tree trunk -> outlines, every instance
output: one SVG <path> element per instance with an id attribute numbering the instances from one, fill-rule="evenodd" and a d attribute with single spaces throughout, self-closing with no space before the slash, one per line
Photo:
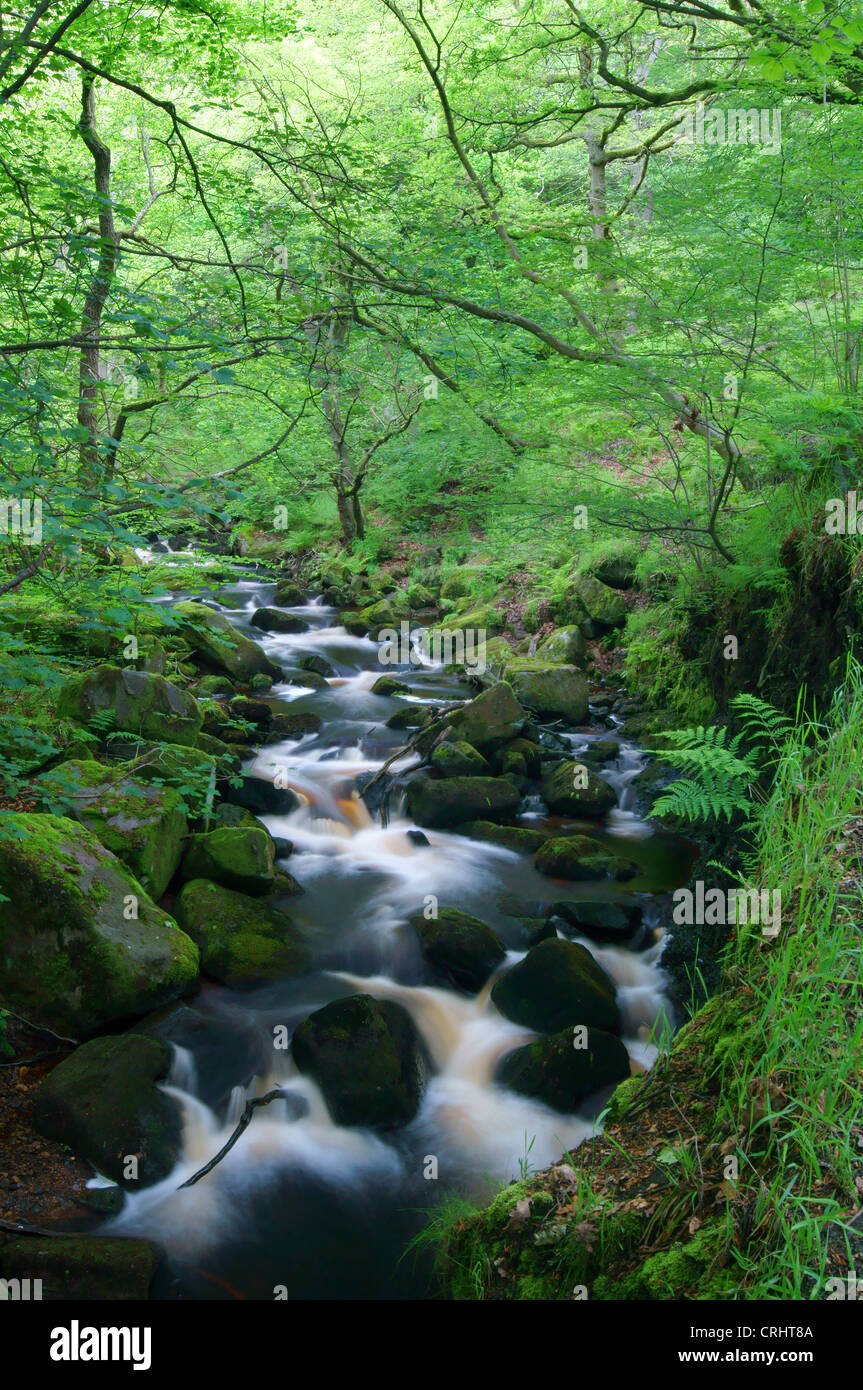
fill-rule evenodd
<path id="1" fill-rule="evenodd" d="M 111 152 L 99 138 L 95 129 L 95 108 L 94 77 L 86 73 L 82 79 L 82 112 L 78 130 L 94 160 L 94 184 L 98 201 L 99 255 L 96 269 L 90 284 L 82 313 L 81 334 L 84 341 L 80 352 L 79 379 L 78 424 L 87 432 L 79 447 L 79 470 L 84 481 L 96 482 L 100 472 L 97 404 L 100 379 L 100 352 L 102 315 L 116 269 L 118 244 L 111 200 Z"/>

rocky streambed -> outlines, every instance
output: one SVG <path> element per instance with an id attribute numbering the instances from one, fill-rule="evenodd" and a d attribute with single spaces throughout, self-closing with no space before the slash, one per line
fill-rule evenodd
<path id="1" fill-rule="evenodd" d="M 246 576 L 195 600 L 179 591 L 165 607 L 188 655 L 182 684 L 165 678 L 161 644 L 143 640 L 136 669 L 105 663 L 69 680 L 58 710 L 82 735 L 32 778 L 35 810 L 14 815 L 0 846 L 0 989 L 10 1009 L 79 1043 L 46 1077 L 35 1106 L 37 1129 L 92 1165 L 114 1213 L 95 1239 L 45 1265 L 49 1297 L 102 1296 L 107 1281 L 133 1287 L 157 1297 L 421 1297 L 429 1292 L 429 1268 L 408 1249 L 429 1208 L 455 1190 L 478 1194 L 549 1163 L 586 1138 L 617 1083 L 651 1066 L 673 1019 L 663 967 L 663 896 L 686 880 L 693 847 L 642 820 L 633 787 L 645 759 L 621 733 L 615 691 L 588 688 L 576 630 L 556 636 L 561 650 L 536 654 L 473 683 L 424 659 L 383 664 L 378 631 L 297 589 Z M 30 1260 L 37 1237 L 8 1235 L 0 1248 L 0 1276 Z"/>

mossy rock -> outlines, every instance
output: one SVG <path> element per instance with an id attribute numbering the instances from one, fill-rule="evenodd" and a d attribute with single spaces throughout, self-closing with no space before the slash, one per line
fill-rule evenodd
<path id="1" fill-rule="evenodd" d="M 460 568 L 450 573 L 442 582 L 440 588 L 440 594 L 442 598 L 453 600 L 470 595 L 476 588 L 479 578 L 478 571 L 471 569 Z"/>
<path id="2" fill-rule="evenodd" d="M 575 576 L 573 586 L 590 619 L 601 626 L 605 630 L 624 626 L 627 610 L 626 605 L 620 593 L 604 584 L 592 574 L 587 573 Z"/>
<path id="3" fill-rule="evenodd" d="M 64 684 L 58 695 L 57 712 L 59 717 L 72 719 L 82 724 L 98 726 L 104 732 L 114 729 L 162 742 L 194 747 L 202 725 L 202 712 L 192 696 L 157 675 L 104 665 L 72 678 Z"/>
<path id="4" fill-rule="evenodd" d="M 460 832 L 472 838 L 484 840 L 518 852 L 534 854 L 549 839 L 548 832 L 519 826 L 497 825 L 491 822 L 476 821 L 459 828 Z"/>
<path id="5" fill-rule="evenodd" d="M 447 983 L 472 994 L 476 994 L 505 959 L 506 952 L 498 937 L 490 927 L 479 919 L 457 909 L 441 907 L 435 919 L 428 919 L 421 913 L 411 917 L 410 923 L 417 935 L 423 957 L 439 977 Z"/>
<path id="6" fill-rule="evenodd" d="M 489 605 L 480 605 L 462 612 L 452 614 L 436 624 L 435 628 L 431 630 L 432 638 L 435 630 L 445 633 L 457 631 L 488 634 L 499 632 L 504 628 L 506 621 L 505 616 L 495 610 Z"/>
<path id="7" fill-rule="evenodd" d="M 374 683 L 371 688 L 371 693 L 383 696 L 394 696 L 409 693 L 410 687 L 403 682 L 387 675 L 381 675 Z"/>
<path id="8" fill-rule="evenodd" d="M 256 610 L 251 619 L 251 625 L 267 633 L 286 634 L 295 634 L 307 631 L 309 627 L 308 623 L 295 615 L 286 613 L 275 607 L 263 607 Z"/>
<path id="9" fill-rule="evenodd" d="M 386 628 L 391 628 L 396 624 L 397 615 L 389 599 L 384 599 L 376 602 L 362 609 L 357 616 L 357 625 L 362 624 L 362 632 L 357 635 L 363 635 L 367 632 L 372 632 Z M 348 627 L 347 619 L 345 618 L 345 626 Z M 349 632 L 354 629 L 348 628 Z"/>
<path id="10" fill-rule="evenodd" d="M 310 711 L 297 711 L 295 712 L 275 712 L 267 728 L 264 743 L 271 744 L 288 740 L 299 739 L 318 732 L 324 723 L 321 717 Z"/>
<path id="11" fill-rule="evenodd" d="M 619 881 L 626 881 L 638 875 L 638 865 L 611 850 L 599 842 L 583 835 L 569 835 L 549 839 L 536 854 L 535 867 L 539 872 L 548 876 L 574 882 L 592 882 L 609 878 Z"/>
<path id="12" fill-rule="evenodd" d="M 586 639 L 577 625 L 570 625 L 559 628 L 550 634 L 539 644 L 536 654 L 538 658 L 561 664 L 583 667 L 587 653 Z"/>
<path id="13" fill-rule="evenodd" d="M 169 1175 L 182 1151 L 182 1115 L 176 1100 L 158 1087 L 169 1075 L 173 1053 L 167 1044 L 141 1035 L 128 1034 L 117 1037 L 96 1038 L 83 1045 L 56 1066 L 38 1093 L 34 1112 L 36 1129 L 42 1136 L 67 1145 L 74 1153 L 123 1186 L 132 1189 L 151 1185 Z"/>
<path id="14" fill-rule="evenodd" d="M 0 839 L 0 886 L 8 901 L 0 901 L 0 991 L 11 1008 L 58 1031 L 80 1037 L 154 1009 L 177 998 L 197 980 L 199 959 L 197 948 L 172 919 L 152 902 L 136 879 L 86 828 L 71 819 L 24 813 L 7 816 Z"/>
<path id="15" fill-rule="evenodd" d="M 609 783 L 578 761 L 567 761 L 560 764 L 542 779 L 541 790 L 543 800 L 552 812 L 588 819 L 602 819 L 617 803 L 617 795 Z"/>
<path id="16" fill-rule="evenodd" d="M 556 1034 L 536 1040 L 507 1055 L 498 1071 L 496 1079 L 516 1092 L 541 1102 L 562 1113 L 573 1114 L 588 1096 L 629 1076 L 629 1054 L 618 1036 L 590 1027 L 575 1030 L 570 1027 Z"/>
<path id="17" fill-rule="evenodd" d="M 469 743 L 463 740 L 445 741 L 437 746 L 432 753 L 430 759 L 431 765 L 445 777 L 483 775 L 489 772 L 489 765 L 479 752 Z"/>
<path id="18" fill-rule="evenodd" d="M 225 765 L 213 755 L 198 747 L 193 748 L 148 742 L 111 739 L 106 743 L 110 756 L 116 756 L 128 766 L 129 775 L 136 781 L 157 784 L 171 788 L 178 793 L 188 815 L 195 817 L 207 814 L 212 806 L 217 777 L 231 774 L 236 760 L 230 757 L 229 750 L 224 746 L 230 760 Z"/>
<path id="19" fill-rule="evenodd" d="M 293 921 L 286 913 L 259 898 L 240 893 L 209 880 L 197 879 L 186 882 L 174 905 L 177 919 L 200 948 L 202 969 L 211 978 L 232 988 L 242 988 L 261 981 L 289 979 L 302 973 L 308 968 L 310 957 Z"/>
<path id="20" fill-rule="evenodd" d="M 277 606 L 290 608 L 304 606 L 306 601 L 304 593 L 300 585 L 293 580 L 284 580 L 279 582 L 276 588 L 273 601 Z"/>
<path id="21" fill-rule="evenodd" d="M 524 608 L 522 621 L 526 632 L 535 633 L 544 625 L 552 619 L 552 602 L 547 596 L 530 599 Z"/>
<path id="22" fill-rule="evenodd" d="M 464 741 L 483 754 L 493 751 L 517 736 L 523 730 L 527 717 L 525 711 L 516 699 L 511 686 L 500 681 L 450 715 L 448 721 L 457 739 Z"/>
<path id="23" fill-rule="evenodd" d="M 503 1015 L 516 1023 L 541 1033 L 553 1034 L 582 1025 L 618 1035 L 622 1034 L 622 1021 L 616 1002 L 616 987 L 583 945 L 554 937 L 533 946 L 524 958 L 496 981 L 491 996 L 494 1004 Z"/>
<path id="24" fill-rule="evenodd" d="M 572 724 L 581 724 L 587 719 L 589 706 L 587 679 L 575 665 L 551 665 L 543 658 L 515 657 L 506 663 L 505 676 L 519 702 L 541 715 L 561 718 Z"/>
<path id="25" fill-rule="evenodd" d="M 336 1124 L 388 1129 L 409 1123 L 418 1112 L 428 1073 L 427 1060 L 416 1029 L 408 1013 L 397 1003 L 377 1000 L 365 993 L 333 1001 L 309 1016 L 294 1032 L 291 1047 L 293 1058 L 300 1072 L 310 1075 L 321 1088 L 331 1115 Z"/>
<path id="26" fill-rule="evenodd" d="M 256 642 L 237 631 L 226 617 L 201 603 L 186 601 L 175 605 L 171 614 L 181 625 L 181 629 L 192 650 L 212 666 L 225 671 L 230 676 L 242 683 L 249 682 L 256 674 L 264 674 L 277 681 L 281 676 L 281 668 L 269 659 Z"/>
<path id="27" fill-rule="evenodd" d="M 397 711 L 387 719 L 385 727 L 398 730 L 423 728 L 437 717 L 436 710 L 430 707 L 412 703 Z"/>
<path id="28" fill-rule="evenodd" d="M 407 813 L 417 824 L 429 828 L 447 829 L 468 821 L 483 819 L 508 819 L 517 811 L 520 801 L 520 793 L 507 779 L 482 777 L 451 777 L 437 782 L 424 777 L 411 780 L 407 790 Z"/>
<path id="29" fill-rule="evenodd" d="M 272 890 L 275 875 L 274 842 L 268 831 L 256 828 L 224 826 L 213 831 L 189 836 L 186 852 L 182 860 L 181 873 L 184 880 L 209 879 L 227 887 L 252 896 L 263 896 Z"/>
<path id="30" fill-rule="evenodd" d="M 180 862 L 187 823 L 179 794 L 171 788 L 152 785 L 129 776 L 117 777 L 117 773 L 94 761 L 69 760 L 37 778 L 36 785 L 48 809 L 79 822 L 94 834 L 101 844 L 125 864 L 151 897 L 158 899 L 166 889 Z"/>
<path id="31" fill-rule="evenodd" d="M 226 695 L 231 696 L 235 694 L 235 688 L 233 683 L 226 675 L 204 675 L 198 682 L 196 688 L 196 694 L 199 699 L 209 699 L 219 695 Z"/>
<path id="32" fill-rule="evenodd" d="M 146 1300 L 163 1257 L 158 1246 L 146 1240 L 110 1237 L 63 1235 L 0 1234 L 0 1279 L 7 1281 L 41 1281 L 41 1299 L 45 1302 L 91 1301 L 96 1302 L 130 1300 L 138 1302 Z"/>

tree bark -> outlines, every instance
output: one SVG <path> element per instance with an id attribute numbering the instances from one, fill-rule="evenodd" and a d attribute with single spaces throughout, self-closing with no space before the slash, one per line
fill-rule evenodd
<path id="1" fill-rule="evenodd" d="M 100 378 L 100 353 L 102 317 L 116 269 L 118 244 L 111 199 L 111 151 L 98 137 L 95 127 L 95 78 L 86 72 L 82 79 L 80 134 L 92 156 L 94 164 L 94 184 L 98 202 L 99 255 L 96 268 L 88 290 L 82 314 L 81 335 L 84 341 L 80 351 L 79 380 L 78 423 L 87 434 L 79 446 L 79 467 L 82 478 L 94 483 L 100 475 L 98 414 L 97 407 Z"/>

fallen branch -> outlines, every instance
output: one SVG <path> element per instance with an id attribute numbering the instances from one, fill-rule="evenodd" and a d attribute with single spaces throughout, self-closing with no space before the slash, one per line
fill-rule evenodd
<path id="1" fill-rule="evenodd" d="M 204 1166 L 179 1186 L 178 1190 L 192 1186 L 212 1171 L 234 1146 L 251 1121 L 255 1110 L 260 1107 L 268 1105 L 273 1101 L 284 1097 L 285 1093 L 283 1089 L 279 1088 L 268 1093 L 262 1097 L 253 1099 L 247 1102 L 242 1115 L 235 1129 L 229 1139 L 219 1152 Z"/>

